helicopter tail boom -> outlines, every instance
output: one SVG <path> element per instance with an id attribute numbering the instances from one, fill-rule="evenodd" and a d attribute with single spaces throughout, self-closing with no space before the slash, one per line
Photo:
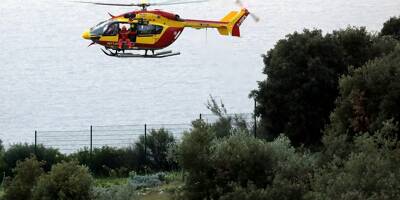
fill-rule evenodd
<path id="1" fill-rule="evenodd" d="M 240 11 L 232 11 L 219 21 L 215 21 L 193 20 L 184 20 L 185 26 L 185 27 L 189 27 L 198 29 L 205 28 L 215 28 L 218 30 L 221 35 L 229 35 L 233 36 L 240 37 L 240 28 L 239 28 L 243 22 L 249 14 L 249 12 L 247 9 L 243 9 Z"/>
<path id="2" fill-rule="evenodd" d="M 249 11 L 246 9 L 242 9 L 241 11 L 237 12 L 238 11 L 233 11 L 226 15 L 221 21 L 223 22 L 227 22 L 228 24 L 227 26 L 219 27 L 218 30 L 221 35 L 230 35 L 238 37 L 240 37 L 240 27 L 243 22 L 247 17 L 249 15 Z"/>

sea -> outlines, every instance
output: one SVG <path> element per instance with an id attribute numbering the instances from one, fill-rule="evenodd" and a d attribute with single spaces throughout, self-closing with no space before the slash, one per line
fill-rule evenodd
<path id="1" fill-rule="evenodd" d="M 125 7 L 97 6 L 64 0 L 1 0 L 0 7 L 0 116 L 0 138 L 5 145 L 24 142 L 33 143 L 35 130 L 39 131 L 56 130 L 62 131 L 87 129 L 91 126 L 138 124 L 186 124 L 199 117 L 199 113 L 209 113 L 205 105 L 212 95 L 218 102 L 222 102 L 229 113 L 253 113 L 254 102 L 249 96 L 250 92 L 258 87 L 258 82 L 268 78 L 262 72 L 264 66 L 262 56 L 287 34 L 306 29 L 321 29 L 326 33 L 351 26 L 364 26 L 373 33 L 377 33 L 391 16 L 400 16 L 400 0 L 243 0 L 244 5 L 261 20 L 257 23 L 249 17 L 241 26 L 241 38 L 221 36 L 216 30 L 210 29 L 204 30 L 186 29 L 177 41 L 166 49 L 181 52 L 180 56 L 157 59 L 122 59 L 105 56 L 101 51 L 99 46 L 88 46 L 90 42 L 81 38 L 82 32 L 100 22 L 109 18 L 108 12 L 115 15 L 130 11 L 137 8 Z M 178 14 L 183 18 L 194 19 L 218 20 L 224 17 L 229 11 L 241 9 L 233 0 L 212 0 L 203 3 L 153 7 L 149 9 L 160 9 Z M 111 3 L 135 3 L 136 1 L 112 0 Z M 103 0 L 97 2 L 108 2 Z"/>

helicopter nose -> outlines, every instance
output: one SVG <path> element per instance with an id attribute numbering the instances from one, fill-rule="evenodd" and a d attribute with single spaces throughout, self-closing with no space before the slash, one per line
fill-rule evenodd
<path id="1" fill-rule="evenodd" d="M 90 39 L 90 32 L 91 31 L 87 30 L 83 32 L 82 37 L 82 38 L 86 39 Z"/>

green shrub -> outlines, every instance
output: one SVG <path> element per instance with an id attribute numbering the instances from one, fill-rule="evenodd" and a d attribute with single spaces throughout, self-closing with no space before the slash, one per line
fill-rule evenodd
<path id="1" fill-rule="evenodd" d="M 289 140 L 284 137 L 279 137 L 274 141 L 269 143 L 253 137 L 246 133 L 236 134 L 225 138 L 217 139 L 211 128 L 205 124 L 199 122 L 194 127 L 192 133 L 184 136 L 180 149 L 180 162 L 183 168 L 187 173 L 184 190 L 184 194 L 182 198 L 189 199 L 218 199 L 223 197 L 227 199 L 239 194 L 246 195 L 250 198 L 262 194 L 263 198 L 274 199 L 301 199 L 304 194 L 309 190 L 310 186 L 309 181 L 315 166 L 315 160 L 309 153 L 298 153 L 290 144 Z"/>
<path id="2" fill-rule="evenodd" d="M 264 193 L 268 195 L 269 199 L 291 200 L 302 199 L 304 195 L 310 190 L 310 179 L 311 179 L 315 169 L 317 168 L 317 156 L 308 152 L 297 152 L 295 148 L 291 145 L 288 137 L 281 136 L 272 142 L 268 143 L 271 147 L 273 151 L 273 160 L 275 160 L 275 165 L 273 168 L 274 172 L 274 176 L 272 184 L 266 188 Z"/>
<path id="3" fill-rule="evenodd" d="M 232 135 L 233 134 L 237 132 L 249 132 L 249 128 L 246 121 L 243 118 L 240 114 L 232 116 L 233 115 L 228 115 L 226 108 L 222 101 L 219 105 L 212 95 L 210 98 L 207 103 L 207 109 L 211 111 L 218 118 L 215 122 L 210 124 L 210 127 L 214 130 L 212 130 L 216 135 L 216 137 L 221 138 Z"/>
<path id="4" fill-rule="evenodd" d="M 123 185 L 116 185 L 109 187 L 105 188 L 99 187 L 94 187 L 92 191 L 92 199 L 95 200 L 133 200 L 138 199 L 136 195 L 136 192 L 133 187 L 127 184 Z"/>
<path id="5" fill-rule="evenodd" d="M 273 159 L 272 149 L 263 141 L 250 136 L 246 134 L 237 134 L 227 138 L 216 142 L 212 147 L 211 163 L 216 172 L 214 179 L 217 187 L 223 193 L 234 191 L 231 185 L 232 182 L 242 187 L 246 187 L 249 184 L 253 184 L 258 188 L 264 188 L 271 184 L 273 179 L 273 168 L 276 163 Z"/>
<path id="6" fill-rule="evenodd" d="M 179 146 L 178 153 L 178 158 L 180 165 L 187 173 L 185 184 L 185 188 L 186 194 L 187 199 L 198 200 L 202 200 L 203 198 L 211 195 L 211 189 L 213 191 L 215 170 L 211 167 L 211 146 L 213 141 L 216 137 L 210 126 L 201 120 L 197 120 L 192 123 L 193 128 L 190 133 L 185 133 Z"/>
<path id="7" fill-rule="evenodd" d="M 32 145 L 26 144 L 16 144 L 11 146 L 5 151 L 4 156 L 4 160 L 6 167 L 5 171 L 7 175 L 12 175 L 12 170 L 16 165 L 17 161 L 22 161 L 29 158 L 33 155 L 35 155 L 39 161 L 44 161 L 43 169 L 48 172 L 51 168 L 51 166 L 62 161 L 66 157 L 56 149 L 51 148 L 47 148 L 42 145 L 38 145 L 36 149 L 36 154 L 35 151 L 35 145 L 31 144 Z"/>
<path id="8" fill-rule="evenodd" d="M 131 172 L 129 176 L 128 182 L 130 186 L 131 186 L 135 189 L 137 189 L 153 187 L 159 186 L 166 181 L 166 174 L 161 172 L 162 173 L 158 173 L 150 175 L 138 175 L 134 172 Z"/>
<path id="9" fill-rule="evenodd" d="M 177 163 L 171 162 L 168 158 L 168 153 L 169 149 L 176 145 L 175 139 L 173 135 L 165 129 L 162 128 L 158 130 L 151 130 L 149 134 L 146 137 L 146 141 L 144 135 L 140 136 L 139 140 L 136 144 L 135 149 L 138 153 L 139 159 L 138 163 L 143 164 L 142 167 L 147 167 L 154 171 L 168 171 L 172 169 L 177 169 Z M 146 152 L 147 155 L 145 159 L 145 143 L 147 147 Z"/>
<path id="10" fill-rule="evenodd" d="M 38 180 L 37 184 L 34 188 L 33 193 L 33 199 L 42 200 L 65 199 L 85 200 L 90 199 L 91 188 L 92 186 L 93 180 L 86 167 L 81 167 L 77 162 L 74 161 L 70 162 L 64 162 L 54 165 L 49 173 L 41 176 Z"/>
<path id="11" fill-rule="evenodd" d="M 236 186 L 235 186 L 233 191 L 223 195 L 220 199 L 223 200 L 270 200 L 268 193 L 263 189 L 258 189 L 255 187 L 251 185 L 245 188 Z"/>
<path id="12" fill-rule="evenodd" d="M 31 199 L 32 188 L 36 185 L 37 178 L 43 174 L 43 170 L 41 167 L 43 166 L 43 162 L 37 161 L 35 157 L 30 157 L 32 158 L 27 158 L 23 161 L 17 161 L 17 165 L 13 171 L 15 175 L 13 179 L 12 179 L 10 183 L 5 185 L 5 191 L 4 200 L 27 200 Z"/>
<path id="13" fill-rule="evenodd" d="M 92 156 L 90 156 L 90 150 L 86 149 L 81 150 L 76 153 L 70 155 L 70 158 L 77 160 L 80 164 L 88 166 L 91 172 L 97 176 L 106 177 L 104 176 L 122 177 L 126 177 L 130 171 L 140 169 L 137 162 L 138 156 L 137 151 L 130 147 L 126 148 L 120 148 L 105 146 L 101 148 L 97 148 L 93 149 Z"/>
<path id="14" fill-rule="evenodd" d="M 312 182 L 312 189 L 308 195 L 308 199 L 324 199 L 328 200 L 339 199 L 359 200 L 368 199 L 391 199 L 395 200 L 400 198 L 400 160 L 399 156 L 400 150 L 400 144 L 397 140 L 397 134 L 399 134 L 399 129 L 398 124 L 394 124 L 393 121 L 387 121 L 381 130 L 377 131 L 372 137 L 367 133 L 359 136 L 355 136 L 352 151 L 347 158 L 342 158 L 336 157 L 324 167 L 317 171 Z"/>

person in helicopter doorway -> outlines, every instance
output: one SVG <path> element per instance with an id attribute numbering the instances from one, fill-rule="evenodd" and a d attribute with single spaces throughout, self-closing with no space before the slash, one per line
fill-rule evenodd
<path id="1" fill-rule="evenodd" d="M 118 45 L 119 49 L 123 49 L 123 44 L 125 44 L 128 48 L 129 50 L 132 46 L 131 41 L 129 38 L 130 31 L 124 26 L 123 26 L 119 33 L 119 38 Z"/>
<path id="2" fill-rule="evenodd" d="M 137 24 L 135 23 L 130 23 L 130 30 L 129 39 L 132 40 L 130 41 L 134 43 L 136 42 L 137 32 Z"/>

